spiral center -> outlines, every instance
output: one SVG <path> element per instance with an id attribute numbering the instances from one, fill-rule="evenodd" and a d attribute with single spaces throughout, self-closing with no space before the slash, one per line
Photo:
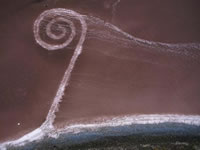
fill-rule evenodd
<path id="1" fill-rule="evenodd" d="M 69 20 L 65 18 L 60 17 L 55 19 L 54 19 L 50 21 L 51 22 L 47 24 L 46 32 L 48 36 L 49 37 L 55 40 L 59 40 L 63 38 L 68 34 L 71 32 L 69 39 L 71 39 L 71 38 L 75 33 L 74 25 L 73 22 L 72 22 Z M 67 25 L 61 24 L 58 23 L 61 22 L 67 23 Z M 52 27 L 55 27 L 55 30 L 53 30 L 54 28 Z M 70 29 L 71 31 L 68 30 Z M 52 32 L 54 31 L 55 33 Z M 56 33 L 57 31 L 57 35 Z M 56 24 L 57 23 L 59 24 Z"/>

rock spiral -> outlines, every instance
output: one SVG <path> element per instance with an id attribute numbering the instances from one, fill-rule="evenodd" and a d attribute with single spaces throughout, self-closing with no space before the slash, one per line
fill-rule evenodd
<path id="1" fill-rule="evenodd" d="M 59 8 L 55 8 L 57 9 L 53 9 L 47 10 L 40 14 L 38 18 L 35 20 L 33 28 L 35 40 L 39 45 L 48 50 L 54 50 L 61 49 L 67 46 L 71 43 L 74 38 L 76 34 L 76 27 L 74 23 L 75 22 L 79 21 L 79 22 L 81 26 L 81 37 L 78 46 L 82 45 L 85 37 L 86 31 L 86 24 L 84 18 L 79 14 L 71 10 Z"/>
<path id="2" fill-rule="evenodd" d="M 82 50 L 82 46 L 85 39 L 86 34 L 87 30 L 87 26 L 84 17 L 76 12 L 75 12 L 71 10 L 61 8 L 57 8 L 53 9 L 47 10 L 40 14 L 38 18 L 35 20 L 33 28 L 34 36 L 37 43 L 42 47 L 48 50 L 56 50 L 61 49 L 68 46 L 72 41 L 75 37 L 78 30 L 80 33 L 80 37 L 75 49 L 73 55 L 61 81 L 58 89 L 45 121 L 42 126 L 43 129 L 48 129 L 52 130 L 54 127 L 53 128 L 53 123 L 55 119 L 55 112 L 59 110 L 59 104 L 62 100 L 62 96 L 64 95 L 65 88 L 68 84 L 71 74 L 77 59 Z M 76 26 L 77 22 L 80 24 L 80 28 L 82 28 L 76 30 Z"/>

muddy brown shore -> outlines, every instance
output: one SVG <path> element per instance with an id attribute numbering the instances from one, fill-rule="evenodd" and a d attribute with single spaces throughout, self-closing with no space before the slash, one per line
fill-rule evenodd
<path id="1" fill-rule="evenodd" d="M 142 0 L 123 0 L 114 6 L 116 1 L 108 0 L 87 0 L 83 1 L 79 0 L 22 0 L 18 1 L 4 0 L 0 3 L 0 31 L 1 29 L 0 41 L 0 141 L 4 141 L 12 138 L 16 138 L 40 126 L 44 121 L 57 90 L 58 86 L 73 54 L 73 51 L 76 45 L 76 40 L 70 46 L 62 50 L 50 52 L 42 48 L 36 44 L 33 34 L 33 23 L 40 13 L 47 9 L 60 7 L 73 10 L 83 14 L 96 17 L 113 24 L 135 37 L 151 41 L 155 41 L 169 43 L 200 43 L 200 13 L 198 0 L 181 0 L 175 1 L 171 0 L 161 2 L 157 0 L 153 0 L 149 2 Z M 163 53 L 159 54 L 146 52 L 141 47 L 129 48 L 125 48 L 114 43 L 104 41 L 100 39 L 90 38 L 87 37 L 83 45 L 83 52 L 79 58 L 72 73 L 70 84 L 66 89 L 64 97 L 59 110 L 56 114 L 56 119 L 55 126 L 78 119 L 133 114 L 175 114 L 196 115 L 200 115 L 200 91 L 200 63 L 186 57 L 181 57 Z M 122 59 L 120 53 L 126 57 Z M 195 52 L 198 56 L 200 52 Z"/>

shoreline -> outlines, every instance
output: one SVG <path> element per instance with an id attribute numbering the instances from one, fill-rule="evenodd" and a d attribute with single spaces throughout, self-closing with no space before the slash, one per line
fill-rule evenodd
<path id="1" fill-rule="evenodd" d="M 99 119 L 99 122 L 95 121 L 93 122 L 95 123 L 83 124 L 75 124 L 67 126 L 66 127 L 62 129 L 48 130 L 42 129 L 42 127 L 38 128 L 33 131 L 14 141 L 9 141 L 0 144 L 0 148 L 4 149 L 5 150 L 10 146 L 23 146 L 29 143 L 35 143 L 39 142 L 45 138 L 45 137 L 54 138 L 55 140 L 60 137 L 60 135 L 64 134 L 66 135 L 71 134 L 73 135 L 82 133 L 89 134 L 89 132 L 98 132 L 98 134 L 102 134 L 108 131 L 107 128 L 115 128 L 120 127 L 133 126 L 130 129 L 135 132 L 143 132 L 156 133 L 155 130 L 164 134 L 164 135 L 168 133 L 169 132 L 165 129 L 169 129 L 176 134 L 178 133 L 182 134 L 182 133 L 195 135 L 200 136 L 196 130 L 200 130 L 200 116 L 198 115 L 194 116 L 190 115 L 184 116 L 186 115 L 157 115 L 153 114 L 155 115 L 135 115 L 130 116 L 116 117 L 108 119 L 103 118 Z M 144 128 L 141 126 L 149 126 L 147 125 L 160 126 L 161 124 L 161 130 L 158 129 L 160 128 L 153 128 L 152 127 L 153 131 L 149 130 L 149 128 Z M 116 129 L 114 133 L 116 136 L 118 131 L 121 134 L 125 134 L 130 132 L 128 131 L 125 132 L 121 130 Z M 179 126 L 173 126 L 173 125 L 169 128 L 166 126 L 162 126 L 162 124 L 175 124 Z M 185 126 L 189 126 L 189 128 L 185 128 Z M 142 129 L 138 130 L 137 128 L 141 128 Z M 101 123 L 100 120 L 104 120 Z M 176 127 L 180 127 L 181 131 L 180 129 Z M 138 126 L 136 129 L 135 126 Z M 194 131 L 192 130 L 195 129 Z"/>

